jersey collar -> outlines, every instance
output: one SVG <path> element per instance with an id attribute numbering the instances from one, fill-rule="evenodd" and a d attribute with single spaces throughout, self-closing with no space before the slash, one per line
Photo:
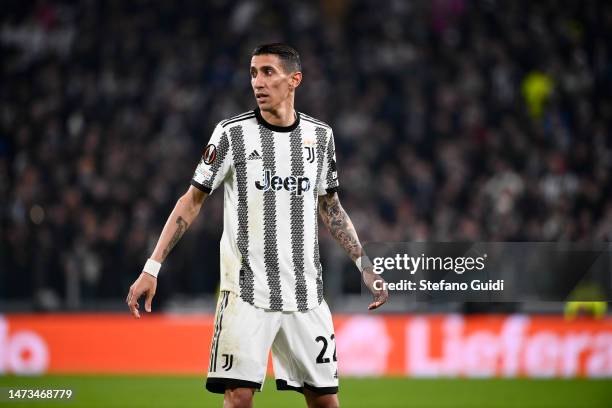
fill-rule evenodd
<path id="1" fill-rule="evenodd" d="M 257 120 L 259 124 L 273 131 L 278 132 L 291 132 L 299 126 L 300 120 L 300 116 L 299 112 L 295 111 L 296 115 L 296 119 L 292 125 L 288 126 L 279 126 L 268 123 L 262 116 L 259 108 L 255 108 L 254 111 Z"/>

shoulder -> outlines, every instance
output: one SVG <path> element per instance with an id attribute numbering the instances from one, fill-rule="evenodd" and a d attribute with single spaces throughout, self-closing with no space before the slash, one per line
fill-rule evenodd
<path id="1" fill-rule="evenodd" d="M 220 129 L 226 130 L 233 125 L 235 125 L 245 121 L 250 120 L 255 118 L 255 114 L 253 110 L 248 111 L 226 119 L 221 121 L 217 124 L 217 128 L 222 128 Z"/>
<path id="2" fill-rule="evenodd" d="M 331 132 L 332 130 L 331 126 L 324 122 L 320 120 L 306 114 L 302 112 L 299 112 L 300 117 L 300 121 L 301 120 L 316 127 L 321 127 L 325 129 L 326 131 Z"/>

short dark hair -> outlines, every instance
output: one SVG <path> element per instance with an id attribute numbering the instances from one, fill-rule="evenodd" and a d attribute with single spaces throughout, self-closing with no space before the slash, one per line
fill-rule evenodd
<path id="1" fill-rule="evenodd" d="M 282 43 L 271 43 L 257 46 L 252 52 L 252 56 L 272 54 L 273 55 L 277 55 L 280 60 L 281 64 L 286 72 L 292 72 L 301 71 L 301 64 L 298 52 L 290 46 Z"/>

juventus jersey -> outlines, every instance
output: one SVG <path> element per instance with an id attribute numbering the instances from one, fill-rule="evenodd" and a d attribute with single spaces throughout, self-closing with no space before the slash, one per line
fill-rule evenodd
<path id="1" fill-rule="evenodd" d="M 338 186 L 333 131 L 327 124 L 298 112 L 294 124 L 288 127 L 280 127 L 267 123 L 257 109 L 223 121 L 217 125 L 197 167 L 191 184 L 208 194 L 224 184 L 224 227 L 220 245 L 221 289 L 237 293 L 244 301 L 261 308 L 278 311 L 303 311 L 317 306 L 323 298 L 322 270 L 319 258 L 318 235 L 318 196 L 335 191 Z"/>

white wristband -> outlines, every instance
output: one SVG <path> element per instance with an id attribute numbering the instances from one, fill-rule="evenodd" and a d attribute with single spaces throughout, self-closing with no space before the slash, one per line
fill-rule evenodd
<path id="1" fill-rule="evenodd" d="M 157 278 L 158 275 L 161 267 L 161 263 L 149 258 L 146 262 L 143 268 L 143 271 Z"/>
<path id="2" fill-rule="evenodd" d="M 356 260 L 355 263 L 359 271 L 360 271 L 362 274 L 364 269 L 370 266 L 372 266 L 372 264 L 370 260 L 367 255 L 363 255 Z"/>

